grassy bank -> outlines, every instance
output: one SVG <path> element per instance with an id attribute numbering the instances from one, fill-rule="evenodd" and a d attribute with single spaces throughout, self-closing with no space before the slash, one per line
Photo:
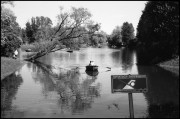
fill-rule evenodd
<path id="1" fill-rule="evenodd" d="M 167 61 L 160 63 L 157 65 L 169 71 L 174 73 L 179 76 L 179 57 L 168 61 Z"/>
<path id="2" fill-rule="evenodd" d="M 25 50 L 31 49 L 31 52 L 38 52 L 42 50 L 45 50 L 49 47 L 53 45 L 56 41 L 53 42 L 49 41 L 45 41 L 43 42 L 37 42 L 30 44 L 25 44 L 21 45 L 21 50 L 23 51 L 27 51 Z M 61 49 L 66 47 L 67 46 L 60 44 L 62 43 L 57 43 L 56 48 L 57 48 Z"/>
<path id="3" fill-rule="evenodd" d="M 25 61 L 22 61 L 18 59 L 14 59 L 5 57 L 1 57 L 1 80 L 5 78 L 7 76 L 14 72 L 18 69 L 25 64 Z"/>

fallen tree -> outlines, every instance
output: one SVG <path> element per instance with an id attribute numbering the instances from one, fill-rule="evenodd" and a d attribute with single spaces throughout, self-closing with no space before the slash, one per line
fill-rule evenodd
<path id="1" fill-rule="evenodd" d="M 44 48 L 32 56 L 29 57 L 23 60 L 29 61 L 33 61 L 40 57 L 41 57 L 49 53 L 54 52 L 60 49 L 55 49 L 57 44 L 62 41 L 65 40 L 70 40 L 74 38 L 78 38 L 83 36 L 84 34 L 88 34 L 92 35 L 96 32 L 95 31 L 99 30 L 99 25 L 97 24 L 92 24 L 92 22 L 90 22 L 91 13 L 88 12 L 87 9 L 81 8 L 74 8 L 73 6 L 72 11 L 71 13 L 64 12 L 66 13 L 60 13 L 62 14 L 58 15 L 59 21 L 60 23 L 57 29 L 53 35 L 50 39 L 49 41 L 52 42 L 51 44 L 46 46 L 46 48 Z M 86 27 L 87 29 L 88 30 L 83 30 L 79 29 L 82 27 Z"/>

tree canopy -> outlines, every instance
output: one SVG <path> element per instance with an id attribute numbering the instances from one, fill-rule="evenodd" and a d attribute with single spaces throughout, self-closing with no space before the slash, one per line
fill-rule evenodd
<path id="1" fill-rule="evenodd" d="M 52 26 L 52 22 L 50 18 L 48 17 L 40 16 L 36 16 L 38 17 L 33 17 L 31 18 L 31 22 L 27 22 L 26 24 L 26 28 L 25 30 L 26 34 L 24 34 L 28 37 L 24 40 L 27 40 L 24 42 L 32 43 L 36 41 L 37 42 L 49 40 L 51 38 L 53 30 L 51 27 Z"/>
<path id="2" fill-rule="evenodd" d="M 120 47 L 122 42 L 121 28 L 120 26 L 116 26 L 116 27 L 112 32 L 110 36 L 108 38 L 108 43 L 110 47 L 117 46 L 115 47 Z"/>
<path id="3" fill-rule="evenodd" d="M 174 55 L 178 55 L 179 53 L 179 2 L 175 1 L 151 1 L 147 3 L 142 15 L 138 24 L 137 33 L 137 37 L 139 44 L 139 55 L 138 62 L 141 64 L 152 64 L 160 62 L 164 60 L 166 60 L 173 57 Z"/>
<path id="4" fill-rule="evenodd" d="M 122 26 L 121 27 L 119 26 L 115 26 L 117 27 L 113 30 L 112 34 L 108 37 L 108 43 L 110 47 L 120 47 L 125 44 L 125 45 L 129 46 L 130 45 L 130 41 L 134 40 L 135 36 L 134 35 L 134 28 L 132 24 L 133 23 L 124 22 Z"/>
<path id="5" fill-rule="evenodd" d="M 134 33 L 134 28 L 132 24 L 133 23 L 124 22 L 121 29 L 122 29 L 121 32 L 122 38 L 122 42 L 128 45 L 130 41 L 131 40 L 135 38 Z"/>
<path id="6" fill-rule="evenodd" d="M 9 9 L 4 7 L 4 4 L 8 4 L 13 5 L 13 2 L 7 1 L 2 1 L 1 4 L 1 56 L 12 56 L 14 51 L 20 46 L 22 39 L 21 41 L 20 34 L 20 30 L 21 30 L 17 22 L 16 21 L 16 17 L 13 12 Z"/>

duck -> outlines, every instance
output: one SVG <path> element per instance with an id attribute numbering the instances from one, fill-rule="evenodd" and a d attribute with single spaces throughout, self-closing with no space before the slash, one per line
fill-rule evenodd
<path id="1" fill-rule="evenodd" d="M 107 68 L 111 70 L 111 68 L 109 67 L 105 67 Z"/>

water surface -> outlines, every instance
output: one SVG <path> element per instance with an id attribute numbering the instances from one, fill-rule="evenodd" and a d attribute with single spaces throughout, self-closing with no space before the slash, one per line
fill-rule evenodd
<path id="1" fill-rule="evenodd" d="M 17 118 L 26 117 L 63 117 L 87 117 L 96 118 L 100 117 L 111 118 L 111 117 L 118 118 L 129 118 L 129 110 L 128 93 L 117 93 L 115 94 L 111 92 L 111 75 L 117 75 L 138 74 L 147 75 L 148 79 L 148 93 L 133 93 L 134 115 L 136 117 L 144 118 L 165 117 L 179 117 L 179 77 L 159 67 L 151 66 L 136 66 L 137 59 L 135 51 L 124 48 L 120 49 L 110 49 L 106 47 L 104 48 L 84 48 L 79 51 L 74 51 L 72 54 L 65 51 L 59 51 L 46 55 L 39 59 L 39 63 L 28 63 L 5 79 L 1 81 L 1 117 Z M 92 59 L 99 67 L 97 76 L 89 76 L 85 71 L 85 67 Z M 111 67 L 110 72 L 107 67 Z"/>

